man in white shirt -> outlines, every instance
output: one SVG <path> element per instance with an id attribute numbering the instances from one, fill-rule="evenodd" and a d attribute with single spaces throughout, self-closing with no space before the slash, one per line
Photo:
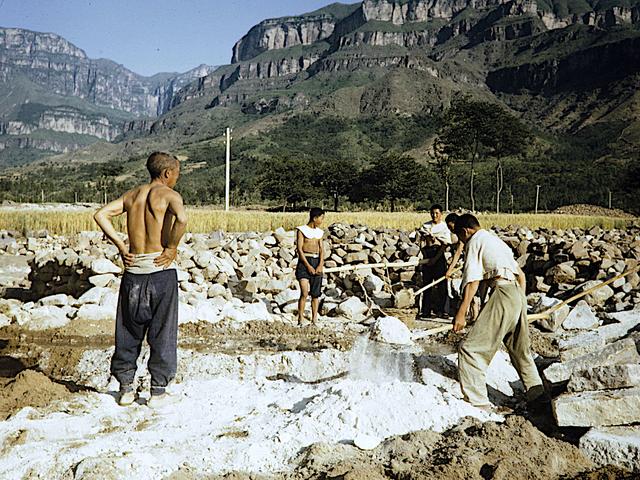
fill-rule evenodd
<path id="1" fill-rule="evenodd" d="M 431 207 L 430 212 L 432 220 L 423 224 L 419 231 L 420 237 L 420 244 L 423 258 L 428 261 L 421 269 L 423 285 L 427 285 L 444 276 L 447 270 L 447 265 L 444 253 L 452 241 L 449 229 L 443 219 L 442 207 L 436 204 Z M 445 311 L 447 296 L 447 284 L 442 282 L 423 293 L 420 308 L 420 317 L 427 318 L 433 314 L 443 317 L 449 315 Z"/>
<path id="2" fill-rule="evenodd" d="M 527 318 L 526 277 L 516 262 L 510 247 L 495 235 L 481 228 L 477 218 L 469 214 L 464 214 L 456 221 L 455 233 L 465 245 L 465 259 L 462 283 L 462 301 L 454 320 L 454 332 L 460 332 L 466 325 L 466 314 L 481 282 L 488 282 L 493 289 L 489 299 L 482 309 L 473 327 L 459 348 L 458 366 L 460 384 L 465 400 L 480 408 L 490 409 L 484 373 L 503 342 L 527 391 L 527 401 L 536 400 L 544 394 L 544 389 L 530 350 L 529 325 Z"/>

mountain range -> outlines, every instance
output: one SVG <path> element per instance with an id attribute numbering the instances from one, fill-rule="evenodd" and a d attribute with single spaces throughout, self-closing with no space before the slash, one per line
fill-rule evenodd
<path id="1" fill-rule="evenodd" d="M 386 149 L 394 148 L 380 131 L 372 132 L 374 123 L 382 131 L 395 124 L 396 146 L 423 163 L 440 116 L 455 95 L 464 94 L 503 105 L 535 129 L 538 140 L 538 172 L 547 170 L 549 190 L 562 197 L 561 187 L 572 181 L 583 194 L 581 201 L 598 201 L 605 190 L 617 188 L 629 208 L 639 203 L 628 199 L 628 176 L 638 171 L 640 56 L 640 0 L 367 0 L 353 4 L 333 4 L 308 14 L 266 20 L 256 25 L 232 47 L 231 64 L 214 68 L 203 65 L 189 72 L 142 77 L 108 60 L 93 60 L 59 36 L 16 29 L 0 29 L 0 145 L 0 164 L 11 165 L 37 160 L 44 151 L 65 152 L 28 168 L 50 169 L 55 165 L 73 164 L 75 174 L 82 176 L 82 165 L 98 162 L 119 165 L 116 182 L 133 181 L 140 170 L 133 166 L 151 150 L 169 149 L 189 157 L 186 172 L 203 179 L 203 169 L 215 178 L 221 163 L 221 134 L 227 125 L 235 128 L 237 170 L 249 178 L 256 161 L 268 160 L 281 145 L 297 139 L 296 152 L 311 159 L 319 152 L 303 147 L 314 143 L 309 126 L 322 130 L 329 124 L 347 125 L 334 135 L 341 153 L 364 164 Z M 530 185 L 530 168 L 514 164 L 512 180 L 514 191 Z M 416 136 L 414 128 L 406 129 L 421 118 L 433 127 Z M 599 179 L 591 188 L 584 169 L 589 167 Z M 188 183 L 196 193 L 205 187 L 195 179 Z M 235 182 L 246 189 L 253 185 L 243 177 Z M 548 198 L 549 206 L 566 198 Z M 216 178 L 210 188 L 217 189 L 220 183 Z M 18 148 L 31 154 L 15 155 Z"/>

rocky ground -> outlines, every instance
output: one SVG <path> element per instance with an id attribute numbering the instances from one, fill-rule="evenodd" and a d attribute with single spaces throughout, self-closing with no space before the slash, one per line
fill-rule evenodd
<path id="1" fill-rule="evenodd" d="M 400 478 L 482 479 L 519 478 L 634 478 L 640 470 L 640 387 L 639 354 L 640 296 L 636 272 L 533 324 L 532 341 L 539 367 L 554 399 L 548 410 L 530 411 L 521 400 L 522 386 L 505 352 L 498 352 L 487 376 L 491 398 L 500 410 L 490 414 L 465 404 L 456 381 L 456 346 L 461 337 L 451 333 L 429 334 L 446 320 L 416 321 L 413 292 L 419 287 L 415 268 L 394 269 L 374 268 L 328 275 L 319 325 L 300 327 L 294 322 L 297 294 L 293 271 L 295 264 L 292 232 L 266 233 L 188 235 L 180 249 L 179 372 L 172 390 L 177 402 L 157 412 L 147 407 L 146 348 L 140 360 L 138 403 L 121 409 L 114 400 L 116 387 L 108 372 L 120 270 L 117 252 L 96 233 L 83 233 L 69 238 L 48 236 L 46 232 L 0 232 L 0 270 L 4 279 L 0 301 L 0 422 L 0 478 L 238 478 Z M 529 278 L 531 312 L 544 311 L 562 299 L 638 265 L 640 257 L 640 228 L 632 226 L 623 231 L 553 231 L 512 228 L 495 231 L 511 246 Z M 327 267 L 380 262 L 417 262 L 420 258 L 414 233 L 333 224 L 326 239 Z"/>

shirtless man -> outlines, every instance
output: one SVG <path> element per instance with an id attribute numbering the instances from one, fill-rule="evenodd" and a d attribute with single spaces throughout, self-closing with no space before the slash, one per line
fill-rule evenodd
<path id="1" fill-rule="evenodd" d="M 296 278 L 300 284 L 300 297 L 298 303 L 298 321 L 300 325 L 305 324 L 304 313 L 307 298 L 311 293 L 312 301 L 312 321 L 315 325 L 318 316 L 319 302 L 322 292 L 322 276 L 324 260 L 323 238 L 324 232 L 320 227 L 323 223 L 325 212 L 320 208 L 311 208 L 309 222 L 297 228 L 296 247 L 298 258 L 298 262 L 296 270 Z"/>
<path id="2" fill-rule="evenodd" d="M 111 373 L 120 383 L 119 405 L 131 405 L 135 400 L 134 379 L 137 361 L 145 335 L 150 347 L 148 369 L 151 375 L 151 395 L 147 405 L 153 407 L 160 406 L 168 400 L 164 389 L 174 378 L 177 365 L 178 296 L 177 275 L 174 263 L 178 245 L 186 229 L 187 218 L 182 198 L 173 188 L 177 182 L 180 168 L 179 161 L 174 156 L 160 152 L 150 154 L 146 165 L 151 177 L 150 183 L 135 188 L 97 211 L 94 218 L 107 237 L 118 249 L 125 266 L 125 272 L 121 282 L 116 320 L 115 351 L 111 361 Z M 112 224 L 111 218 L 127 213 L 127 229 L 129 246 L 120 238 Z"/>

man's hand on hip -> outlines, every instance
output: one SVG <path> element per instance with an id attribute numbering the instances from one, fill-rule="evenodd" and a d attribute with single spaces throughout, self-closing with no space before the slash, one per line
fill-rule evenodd
<path id="1" fill-rule="evenodd" d="M 173 263 L 177 256 L 177 248 L 172 248 L 166 247 L 163 251 L 160 256 L 159 256 L 154 260 L 154 264 L 161 267 L 169 267 Z"/>

